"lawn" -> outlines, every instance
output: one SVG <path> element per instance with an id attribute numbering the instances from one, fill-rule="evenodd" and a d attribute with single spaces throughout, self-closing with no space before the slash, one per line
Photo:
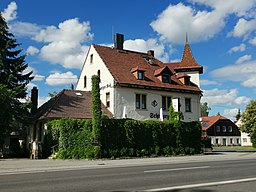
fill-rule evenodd
<path id="1" fill-rule="evenodd" d="M 251 150 L 256 150 L 256 148 L 254 148 L 251 146 L 214 146 L 213 149 L 221 149 L 236 150 L 246 150 L 250 151 Z"/>

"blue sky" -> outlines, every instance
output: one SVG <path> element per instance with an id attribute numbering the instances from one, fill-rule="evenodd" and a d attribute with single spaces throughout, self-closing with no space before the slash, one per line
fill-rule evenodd
<path id="1" fill-rule="evenodd" d="M 256 91 L 256 0 L 189 0 L 185 1 L 165 0 L 158 1 L 154 0 L 140 0 L 120 1 L 116 0 L 100 1 L 87 1 L 83 0 L 63 1 L 57 0 L 17 1 L 1 0 L 0 9 L 8 24 L 10 30 L 21 45 L 20 47 L 27 54 L 26 61 L 29 66 L 29 70 L 33 70 L 35 78 L 29 85 L 29 89 L 36 85 L 39 89 L 40 105 L 49 98 L 48 93 L 57 92 L 65 88 L 69 90 L 71 83 L 76 83 L 88 49 L 91 43 L 108 45 L 112 46 L 114 33 L 121 33 L 125 35 L 124 48 L 145 52 L 150 49 L 154 49 L 157 58 L 166 62 L 180 60 L 185 42 L 185 33 L 187 32 L 193 54 L 198 63 L 204 67 L 204 73 L 201 77 L 201 88 L 203 92 L 202 102 L 207 102 L 211 108 L 210 115 L 216 115 L 218 111 L 223 115 L 233 119 L 239 108 L 243 112 L 250 100 L 255 99 Z"/>

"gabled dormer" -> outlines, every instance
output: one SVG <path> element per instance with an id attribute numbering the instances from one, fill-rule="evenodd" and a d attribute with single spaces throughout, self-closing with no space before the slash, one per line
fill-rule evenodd
<path id="1" fill-rule="evenodd" d="M 135 79 L 141 80 L 145 80 L 145 69 L 138 66 L 136 67 L 135 67 L 131 69 L 131 73 L 137 78 Z"/>
<path id="2" fill-rule="evenodd" d="M 178 73 L 180 74 L 176 75 L 176 78 L 180 80 L 183 85 L 190 85 L 190 76 L 184 73 Z"/>
<path id="3" fill-rule="evenodd" d="M 154 75 L 155 76 L 163 83 L 171 83 L 171 77 L 173 74 L 170 69 L 166 66 L 165 67 L 155 70 Z"/>

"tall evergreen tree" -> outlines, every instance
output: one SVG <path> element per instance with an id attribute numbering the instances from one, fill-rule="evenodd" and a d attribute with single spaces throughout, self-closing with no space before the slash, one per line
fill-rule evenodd
<path id="1" fill-rule="evenodd" d="M 1 112 L 0 119 L 1 124 L 0 127 L 0 145 L 2 146 L 3 142 L 3 138 L 12 131 L 18 129 L 18 125 L 22 124 L 27 120 L 28 110 L 28 104 L 20 102 L 20 99 L 25 99 L 27 94 L 27 86 L 29 82 L 33 79 L 32 75 L 32 71 L 25 74 L 25 70 L 26 70 L 28 66 L 25 62 L 25 55 L 21 54 L 22 50 L 17 48 L 20 44 L 17 43 L 12 33 L 10 33 L 6 22 L 0 12 L 0 95 L 1 95 L 0 99 L 1 111 L 3 108 L 6 109 L 3 114 Z"/>

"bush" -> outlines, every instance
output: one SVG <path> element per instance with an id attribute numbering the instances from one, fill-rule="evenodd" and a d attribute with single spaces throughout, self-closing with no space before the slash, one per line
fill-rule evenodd
<path id="1" fill-rule="evenodd" d="M 141 121 L 126 119 L 109 119 L 105 118 L 102 119 L 101 138 L 98 145 L 93 144 L 92 121 L 90 120 L 62 119 L 50 122 L 48 132 L 52 136 L 47 136 L 49 144 L 48 147 L 53 144 L 57 143 L 59 146 L 58 157 L 64 159 L 84 159 L 113 158 L 141 157 L 150 156 L 165 156 L 201 153 L 201 125 L 197 122 L 186 123 L 182 122 L 174 122 L 170 123 L 150 120 L 146 121 Z"/>

